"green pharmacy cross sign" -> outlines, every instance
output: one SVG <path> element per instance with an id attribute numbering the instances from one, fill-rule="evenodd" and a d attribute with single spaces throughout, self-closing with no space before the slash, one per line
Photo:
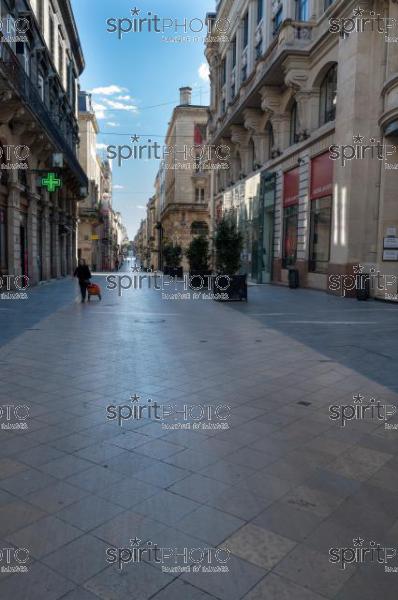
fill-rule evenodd
<path id="1" fill-rule="evenodd" d="M 53 173 L 48 173 L 46 177 L 42 179 L 41 184 L 42 186 L 47 188 L 48 192 L 55 192 L 57 188 L 61 188 L 62 187 L 62 183 L 61 179 L 56 177 L 57 176 Z"/>

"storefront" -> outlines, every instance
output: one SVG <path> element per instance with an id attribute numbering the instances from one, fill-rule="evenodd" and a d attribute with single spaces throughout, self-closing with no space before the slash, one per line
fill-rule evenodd
<path id="1" fill-rule="evenodd" d="M 299 198 L 299 179 L 300 175 L 299 168 L 297 167 L 284 173 L 283 194 L 283 230 L 282 228 L 283 237 L 282 267 L 285 268 L 295 265 L 297 258 L 297 238 L 298 220 Z"/>
<path id="2" fill-rule="evenodd" d="M 7 274 L 7 216 L 7 212 L 6 207 L 0 206 L 0 276 L 6 274 Z"/>
<path id="3" fill-rule="evenodd" d="M 224 194 L 223 201 L 223 212 L 233 218 L 243 238 L 243 246 L 241 256 L 241 273 L 247 275 L 249 280 L 254 283 L 269 283 L 272 279 L 273 253 L 274 211 L 275 199 L 275 178 L 273 174 L 262 172 L 249 178 Z"/>
<path id="4" fill-rule="evenodd" d="M 332 218 L 333 163 L 328 152 L 311 159 L 310 210 L 309 254 L 309 272 L 324 274 L 328 272 L 330 253 Z"/>

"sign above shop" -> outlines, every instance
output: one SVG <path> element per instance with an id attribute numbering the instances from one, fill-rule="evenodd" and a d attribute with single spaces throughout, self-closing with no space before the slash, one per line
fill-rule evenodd
<path id="1" fill-rule="evenodd" d="M 48 173 L 47 176 L 41 179 L 41 183 L 42 187 L 44 187 L 51 193 L 56 191 L 57 189 L 62 187 L 62 181 L 59 177 L 58 179 L 55 173 Z"/>
<path id="2" fill-rule="evenodd" d="M 332 195 L 333 181 L 333 161 L 330 157 L 329 152 L 328 152 L 314 158 L 311 162 L 311 200 L 314 200 Z"/>

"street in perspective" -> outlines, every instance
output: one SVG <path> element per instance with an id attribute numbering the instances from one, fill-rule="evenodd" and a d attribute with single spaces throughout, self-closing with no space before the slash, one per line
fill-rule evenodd
<path id="1" fill-rule="evenodd" d="M 0 0 L 0 600 L 396 600 L 398 593 L 398 384 L 395 370 L 398 356 L 398 3 L 394 0 L 175 0 L 132 3 L 127 0 Z"/>

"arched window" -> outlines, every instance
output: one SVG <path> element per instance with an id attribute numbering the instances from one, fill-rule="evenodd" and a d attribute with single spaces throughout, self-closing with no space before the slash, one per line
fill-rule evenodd
<path id="1" fill-rule="evenodd" d="M 298 118 L 297 103 L 295 100 L 294 102 L 291 109 L 290 118 L 290 145 L 292 145 L 298 142 L 299 141 L 298 136 Z"/>
<path id="2" fill-rule="evenodd" d="M 326 123 L 334 120 L 336 115 L 337 91 L 337 65 L 333 65 L 326 74 L 320 86 L 320 127 Z"/>
<path id="3" fill-rule="evenodd" d="M 249 142 L 248 151 L 248 160 L 249 170 L 254 172 L 256 165 L 255 147 L 253 139 L 251 138 Z"/>
<path id="4" fill-rule="evenodd" d="M 241 157 L 239 151 L 237 151 L 233 161 L 233 181 L 234 183 L 239 180 L 239 179 L 242 174 L 242 164 Z"/>
<path id="5" fill-rule="evenodd" d="M 266 126 L 265 131 L 265 132 L 267 136 L 267 160 L 269 160 L 272 158 L 272 154 L 274 145 L 274 136 L 272 124 L 269 120 Z"/>

